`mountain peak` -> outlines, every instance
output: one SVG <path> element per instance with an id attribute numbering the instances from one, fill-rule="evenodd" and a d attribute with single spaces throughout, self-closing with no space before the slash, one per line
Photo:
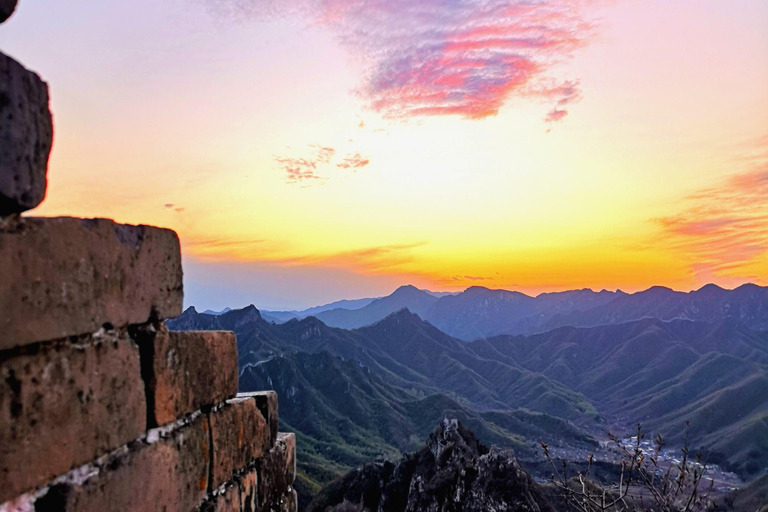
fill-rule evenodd
<path id="1" fill-rule="evenodd" d="M 661 286 L 657 285 L 649 288 L 643 292 L 639 292 L 642 293 L 653 294 L 657 294 L 676 293 L 673 289 L 665 286 Z"/>
<path id="2" fill-rule="evenodd" d="M 723 288 L 713 283 L 709 283 L 703 286 L 698 290 L 695 292 L 714 293 L 723 292 L 727 291 Z"/>
<path id="3" fill-rule="evenodd" d="M 219 316 L 223 325 L 231 329 L 249 322 L 258 322 L 263 320 L 259 310 L 252 304 L 241 309 L 234 309 L 220 315 Z"/>
<path id="4" fill-rule="evenodd" d="M 415 322 L 422 323 L 423 321 L 418 315 L 410 311 L 407 307 L 404 307 L 390 314 L 376 324 L 381 324 L 387 322 L 401 322 L 405 321 L 410 322 Z"/>
<path id="5" fill-rule="evenodd" d="M 479 285 L 474 285 L 465 289 L 465 293 L 475 293 L 488 292 L 493 291 L 493 290 L 487 287 Z"/>
<path id="6" fill-rule="evenodd" d="M 376 329 L 409 328 L 420 328 L 426 325 L 432 327 L 429 323 L 424 320 L 417 314 L 404 307 L 388 315 L 384 318 L 363 329 L 372 328 Z"/>
<path id="7" fill-rule="evenodd" d="M 428 293 L 412 285 L 403 285 L 396 289 L 390 296 L 394 296 L 407 294 L 411 295 L 412 294 L 426 294 Z"/>

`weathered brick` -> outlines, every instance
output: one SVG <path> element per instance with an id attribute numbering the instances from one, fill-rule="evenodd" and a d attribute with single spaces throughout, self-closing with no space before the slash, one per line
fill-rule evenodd
<path id="1" fill-rule="evenodd" d="M 296 441 L 294 433 L 279 433 L 275 445 L 259 462 L 259 509 L 265 509 L 278 506 L 283 495 L 289 492 L 295 479 L 296 469 L 296 459 L 295 455 Z"/>
<path id="2" fill-rule="evenodd" d="M 273 446 L 277 438 L 279 423 L 278 396 L 275 391 L 261 391 L 259 392 L 253 392 L 239 393 L 237 397 L 251 397 L 255 399 L 257 407 L 269 425 L 270 435 L 270 448 Z"/>
<path id="3" fill-rule="evenodd" d="M 285 478 L 289 485 L 292 485 L 295 480 L 296 474 L 296 437 L 294 433 L 279 433 L 277 442 L 285 446 Z"/>
<path id="4" fill-rule="evenodd" d="M 199 512 L 239 512 L 242 510 L 241 503 L 241 491 L 239 481 L 233 481 L 222 489 L 218 489 L 216 496 L 210 496 L 199 508 Z"/>
<path id="5" fill-rule="evenodd" d="M 166 438 L 161 430 L 148 432 L 149 444 L 138 442 L 131 445 L 122 453 L 101 465 L 98 472 L 81 483 L 75 479 L 71 482 L 63 482 L 51 488 L 48 494 L 38 499 L 35 509 L 53 512 L 111 512 L 164 510 L 169 511 L 194 511 L 206 497 L 209 487 L 208 475 L 210 459 L 209 430 L 207 415 L 200 415 L 191 424 L 170 432 Z"/>
<path id="6" fill-rule="evenodd" d="M 163 425 L 174 421 L 203 407 L 220 403 L 236 395 L 238 383 L 237 350 L 235 333 L 220 331 L 188 332 L 169 331 L 163 326 L 157 328 L 149 326 L 133 333 L 140 346 L 147 392 L 150 425 Z"/>
<path id="7" fill-rule="evenodd" d="M 257 512 L 259 502 L 258 495 L 258 482 L 259 482 L 257 470 L 254 469 L 244 475 L 240 479 L 240 484 L 241 506 L 243 512 Z"/>
<path id="8" fill-rule="evenodd" d="M 269 430 L 268 425 L 256 406 L 256 401 L 250 397 L 243 397 L 227 401 L 222 407 L 211 412 L 210 417 L 213 450 L 212 485 L 216 487 L 231 479 L 234 472 L 242 469 L 255 459 L 262 457 L 269 448 Z"/>
<path id="9" fill-rule="evenodd" d="M 140 373 L 139 349 L 125 333 L 108 332 L 83 337 L 74 342 L 68 340 L 37 346 L 35 351 L 17 353 L 0 363 L 0 493 L 0 502 L 41 485 L 75 467 L 103 455 L 140 436 L 146 428 L 146 407 L 144 387 Z"/>
<path id="10" fill-rule="evenodd" d="M 8 219 L 0 225 L 0 351 L 33 343 L 95 332 L 107 323 L 117 328 L 131 324 L 147 322 L 152 315 L 161 318 L 177 316 L 182 311 L 182 273 L 178 238 L 173 231 L 145 226 L 120 225 L 106 219 L 44 218 L 25 218 L 12 222 Z"/>
<path id="11" fill-rule="evenodd" d="M 47 184 L 47 167 L 52 144 L 53 130 L 52 117 L 49 107 L 49 98 L 47 86 L 38 75 L 26 69 L 12 58 L 0 53 L 0 216 L 24 212 L 37 206 L 44 200 Z M 0 4 L 0 23 L 12 14 L 16 2 L 4 0 Z"/>

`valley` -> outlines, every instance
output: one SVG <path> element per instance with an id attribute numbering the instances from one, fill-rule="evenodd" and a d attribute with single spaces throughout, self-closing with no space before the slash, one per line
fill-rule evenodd
<path id="1" fill-rule="evenodd" d="M 578 291 L 526 299 L 512 292 L 469 290 L 461 294 L 438 297 L 411 287 L 402 287 L 389 297 L 352 303 L 360 309 L 327 308 L 312 315 L 278 322 L 273 311 L 265 316 L 253 306 L 217 314 L 202 314 L 191 308 L 167 325 L 178 330 L 234 330 L 238 337 L 241 391 L 274 388 L 281 398 L 281 427 L 298 433 L 299 469 L 296 487 L 305 505 L 324 486 L 352 469 L 377 459 L 398 460 L 401 453 L 416 450 L 438 422 L 447 417 L 459 419 L 485 443 L 512 449 L 537 479 L 547 478 L 538 442 L 547 441 L 554 456 L 579 463 L 590 455 L 610 465 L 617 457 L 606 441 L 606 430 L 625 437 L 641 423 L 648 436 L 662 433 L 668 444 L 663 461 L 672 464 L 686 434 L 694 448 L 704 453 L 721 494 L 761 476 L 768 467 L 768 332 L 763 330 L 768 312 L 768 295 L 763 288 L 747 286 L 731 291 L 707 287 L 689 294 L 654 289 L 636 294 Z M 466 333 L 476 331 L 465 326 L 483 325 L 485 336 L 466 341 L 445 333 L 420 315 L 436 318 L 439 303 L 450 319 Z M 586 318 L 598 325 L 563 325 L 537 332 L 572 318 Z M 331 327 L 328 323 L 343 322 L 350 328 Z M 538 331 L 514 334 L 515 329 Z"/>

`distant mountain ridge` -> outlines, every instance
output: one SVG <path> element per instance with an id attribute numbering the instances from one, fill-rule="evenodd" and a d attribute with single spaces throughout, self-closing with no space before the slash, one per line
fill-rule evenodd
<path id="1" fill-rule="evenodd" d="M 677 292 L 665 287 L 652 287 L 647 290 L 631 294 L 603 290 L 598 292 L 587 289 L 541 294 L 534 297 L 516 291 L 496 290 L 475 285 L 458 294 L 441 295 L 411 286 L 402 286 L 386 297 L 337 302 L 298 312 L 263 312 L 264 318 L 275 323 L 281 323 L 296 318 L 315 316 L 328 326 L 353 329 L 370 325 L 401 309 L 406 308 L 451 336 L 467 341 L 500 335 L 531 334 L 545 332 L 560 326 L 593 326 L 624 323 L 645 318 L 658 318 L 664 320 L 684 319 L 702 321 L 715 321 L 731 318 L 737 319 L 754 330 L 768 330 L 768 288 L 748 283 L 730 291 L 710 284 L 692 292 Z"/>
<path id="2" fill-rule="evenodd" d="M 276 323 L 283 323 L 293 319 L 300 319 L 312 316 L 316 316 L 322 318 L 322 314 L 334 310 L 352 311 L 361 309 L 384 297 L 377 297 L 375 298 L 349 299 L 340 300 L 323 305 L 317 306 L 302 310 L 284 311 L 261 310 L 262 316 L 269 321 Z M 436 298 L 439 298 L 456 294 L 450 292 L 435 292 L 428 290 L 419 290 Z M 403 307 L 407 307 L 407 303 L 403 302 L 400 306 L 389 312 L 393 312 Z M 400 287 L 403 288 L 416 288 L 411 286 Z M 341 325 L 333 325 L 338 327 Z"/>

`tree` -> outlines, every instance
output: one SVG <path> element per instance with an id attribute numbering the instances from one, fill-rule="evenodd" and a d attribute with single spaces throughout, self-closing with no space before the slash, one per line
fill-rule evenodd
<path id="1" fill-rule="evenodd" d="M 559 466 L 550 454 L 548 444 L 541 442 L 541 448 L 554 469 L 552 479 L 567 510 L 581 512 L 624 512 L 648 510 L 663 512 L 700 512 L 712 508 L 712 502 L 706 493 L 702 493 L 700 489 L 707 467 L 700 452 L 695 455 L 695 460 L 691 460 L 688 438 L 686 429 L 680 461 L 663 468 L 660 455 L 666 443 L 660 434 L 656 437 L 651 449 L 642 447 L 645 434 L 638 423 L 636 435 L 628 445 L 617 437 L 609 434 L 610 441 L 618 450 L 621 456 L 618 481 L 606 485 L 591 479 L 590 475 L 594 462 L 594 455 L 589 456 L 586 469 L 573 476 L 568 475 L 568 462 L 563 460 Z M 711 481 L 710 489 L 715 484 Z"/>

